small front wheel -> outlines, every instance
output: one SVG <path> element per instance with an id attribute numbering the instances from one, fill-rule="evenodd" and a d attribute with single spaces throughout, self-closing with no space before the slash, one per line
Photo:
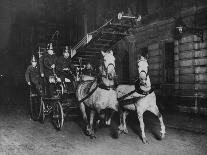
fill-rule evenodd
<path id="1" fill-rule="evenodd" d="M 40 101 L 41 105 L 41 111 L 40 115 L 39 120 L 41 123 L 44 123 L 45 119 L 45 104 L 43 100 L 43 99 L 42 97 Z"/>
<path id="2" fill-rule="evenodd" d="M 62 106 L 60 102 L 58 101 L 59 102 L 55 102 L 53 106 L 52 117 L 52 121 L 54 126 L 57 130 L 61 130 L 61 129 L 63 125 L 64 119 L 64 115 Z"/>

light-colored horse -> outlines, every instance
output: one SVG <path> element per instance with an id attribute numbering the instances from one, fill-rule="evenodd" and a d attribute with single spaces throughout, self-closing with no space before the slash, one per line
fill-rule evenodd
<path id="1" fill-rule="evenodd" d="M 135 89 L 135 85 L 119 85 L 117 88 L 118 99 L 126 95 L 126 97 L 121 101 L 119 105 L 120 107 L 120 120 L 119 133 L 128 133 L 128 131 L 126 125 L 126 118 L 129 112 L 129 110 L 136 111 L 140 125 L 143 143 L 147 143 L 148 142 L 146 138 L 144 129 L 145 127 L 143 119 L 143 115 L 145 111 L 149 111 L 156 115 L 159 119 L 161 127 L 161 138 L 165 138 L 165 125 L 164 125 L 162 116 L 156 104 L 156 96 L 154 92 L 155 91 L 153 91 L 148 94 L 143 95 L 146 91 L 146 93 L 151 89 L 151 85 L 148 73 L 148 65 L 147 61 L 144 57 L 140 57 L 142 58 L 138 60 L 138 68 L 139 78 L 138 76 L 140 83 L 139 82 L 140 89 L 144 92 L 140 94 L 136 92 L 132 93 Z M 138 98 L 135 100 L 131 102 L 133 103 L 125 104 L 125 102 L 128 98 L 129 100 L 134 98 Z M 126 94 L 130 94 L 128 93 L 132 92 L 131 94 L 127 96 Z"/>
<path id="2" fill-rule="evenodd" d="M 101 111 L 107 108 L 117 111 L 118 111 L 118 106 L 117 95 L 116 91 L 114 87 L 115 83 L 114 82 L 114 78 L 116 77 L 115 68 L 115 59 L 111 50 L 110 52 L 104 53 L 106 52 L 102 52 L 103 57 L 103 61 L 100 66 L 99 68 L 100 70 L 100 74 L 99 79 L 96 79 L 92 81 L 88 80 L 80 83 L 77 88 L 76 94 L 79 101 L 84 100 L 80 103 L 80 107 L 85 123 L 87 124 L 86 129 L 87 134 L 92 138 L 96 137 L 95 136 L 93 126 L 94 118 L 96 111 L 100 116 Z M 90 111 L 90 119 L 88 123 L 88 118 L 87 118 L 85 106 L 89 107 Z M 112 114 L 111 117 L 107 120 L 106 124 L 109 125 L 111 120 Z"/>

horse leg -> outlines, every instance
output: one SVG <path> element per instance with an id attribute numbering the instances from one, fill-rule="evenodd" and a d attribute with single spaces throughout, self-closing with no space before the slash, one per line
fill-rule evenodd
<path id="1" fill-rule="evenodd" d="M 98 109 L 97 112 L 98 117 L 96 121 L 96 128 L 98 128 L 102 119 L 105 117 L 105 114 L 102 114 L 101 116 L 101 110 Z"/>
<path id="2" fill-rule="evenodd" d="M 141 134 L 142 138 L 142 141 L 144 144 L 149 142 L 147 140 L 146 138 L 145 131 L 144 132 L 145 125 L 143 119 L 143 112 L 139 112 L 137 109 L 137 113 L 140 125 L 141 132 L 142 136 Z"/>
<path id="3" fill-rule="evenodd" d="M 109 116 L 110 117 L 106 118 L 106 125 L 108 125 L 108 127 L 111 123 L 111 120 L 114 114 L 114 110 L 113 109 L 109 109 L 110 113 L 109 111 Z M 107 116 L 107 115 L 106 114 L 106 116 Z"/>
<path id="4" fill-rule="evenodd" d="M 162 114 L 160 113 L 158 108 L 157 105 L 156 106 L 151 108 L 149 111 L 150 111 L 157 116 L 160 122 L 161 129 L 160 133 L 161 131 L 161 138 L 162 140 L 165 136 L 166 131 L 165 130 L 165 126 L 163 120 Z"/>
<path id="5" fill-rule="evenodd" d="M 126 126 L 126 121 L 127 115 L 130 113 L 127 111 L 126 110 L 123 114 L 123 129 L 125 130 L 123 130 L 125 134 L 128 134 L 128 130 Z"/>
<path id="6" fill-rule="evenodd" d="M 118 135 L 120 135 L 123 131 L 123 114 L 124 112 L 122 108 L 120 106 L 118 111 L 119 113 L 119 118 L 120 116 L 119 120 L 120 118 L 120 124 L 118 128 Z"/>
<path id="7" fill-rule="evenodd" d="M 95 135 L 93 127 L 94 117 L 95 115 L 95 111 L 93 110 L 91 110 L 90 115 L 90 120 L 89 133 L 91 139 L 96 138 Z"/>
<path id="8" fill-rule="evenodd" d="M 87 117 L 84 103 L 81 103 L 80 106 L 80 111 L 81 109 L 83 119 L 86 125 L 86 131 L 88 131 L 89 126 L 88 125 L 88 121 Z"/>
<path id="9" fill-rule="evenodd" d="M 126 126 L 126 118 L 129 113 L 128 111 L 122 111 L 122 112 L 120 116 L 120 122 L 119 131 L 124 133 L 127 134 L 128 134 L 128 130 Z"/>

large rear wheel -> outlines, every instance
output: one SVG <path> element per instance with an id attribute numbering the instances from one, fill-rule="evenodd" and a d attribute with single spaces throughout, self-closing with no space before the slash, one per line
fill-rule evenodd
<path id="1" fill-rule="evenodd" d="M 29 107 L 30 113 L 30 117 L 35 121 L 39 120 L 42 110 L 41 105 L 41 97 L 37 92 L 36 90 L 32 90 L 32 88 L 30 88 L 30 102 Z"/>
<path id="2" fill-rule="evenodd" d="M 54 103 L 52 114 L 52 121 L 54 126 L 57 130 L 61 130 L 61 129 L 63 125 L 64 119 L 64 115 L 62 106 L 60 102 L 58 101 Z"/>

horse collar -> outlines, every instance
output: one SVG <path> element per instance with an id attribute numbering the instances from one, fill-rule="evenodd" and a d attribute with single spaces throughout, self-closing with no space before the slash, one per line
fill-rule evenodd
<path id="1" fill-rule="evenodd" d="M 148 62 L 147 61 L 146 59 L 141 59 L 137 61 L 138 63 L 142 61 Z"/>
<path id="2" fill-rule="evenodd" d="M 106 86 L 105 84 L 101 83 L 101 85 L 100 83 L 98 87 L 105 90 L 110 90 L 111 89 L 115 90 L 116 86 L 115 88 L 115 85 Z"/>
<path id="3" fill-rule="evenodd" d="M 98 87 L 105 90 L 110 90 L 111 89 L 115 90 L 117 88 L 115 87 L 117 86 L 113 85 L 106 86 L 103 82 L 101 78 L 102 77 L 106 78 L 106 75 L 102 75 L 100 78 L 100 80 L 98 80 Z"/>
<path id="4" fill-rule="evenodd" d="M 141 70 L 139 74 L 142 72 L 144 72 L 146 75 L 146 79 L 148 75 L 149 77 L 149 73 L 144 70 Z"/>

